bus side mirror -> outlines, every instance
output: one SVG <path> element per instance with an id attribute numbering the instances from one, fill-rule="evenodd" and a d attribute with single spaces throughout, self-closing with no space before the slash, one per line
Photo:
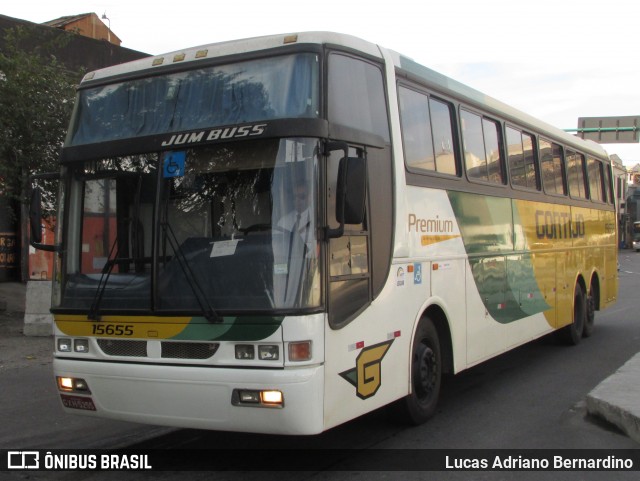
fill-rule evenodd
<path id="1" fill-rule="evenodd" d="M 336 206 L 336 219 L 341 224 L 360 224 L 364 221 L 365 207 L 366 179 L 366 163 L 363 157 L 347 157 L 341 159 L 338 172 L 337 195 L 338 202 Z"/>
<path id="2" fill-rule="evenodd" d="M 30 228 L 30 245 L 35 248 L 41 250 L 53 252 L 60 251 L 59 246 L 55 245 L 42 244 L 42 192 L 41 187 L 37 186 L 32 189 L 31 195 L 29 212 Z M 59 178 L 58 173 L 54 174 L 43 174 L 31 176 L 31 180 L 38 179 L 54 179 Z"/>
<path id="3" fill-rule="evenodd" d="M 335 216 L 340 225 L 337 229 L 327 229 L 327 237 L 328 239 L 341 237 L 344 233 L 344 228 L 345 224 L 360 224 L 364 221 L 365 209 L 366 187 L 366 160 L 362 157 L 343 157 L 340 161 L 338 172 L 336 195 L 336 209 Z"/>
<path id="4" fill-rule="evenodd" d="M 40 187 L 35 187 L 32 191 L 30 202 L 29 216 L 30 220 L 31 238 L 31 243 L 34 247 L 42 242 L 41 221 L 42 216 L 41 203 L 41 191 Z"/>

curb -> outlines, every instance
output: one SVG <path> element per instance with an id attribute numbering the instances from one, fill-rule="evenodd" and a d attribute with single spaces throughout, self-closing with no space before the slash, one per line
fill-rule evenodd
<path id="1" fill-rule="evenodd" d="M 640 443 L 640 397 L 640 385 L 637 381 L 640 375 L 640 353 L 633 357 L 613 374 L 602 382 L 588 394 L 586 400 L 588 413 L 604 419 L 619 428 L 635 441 Z"/>

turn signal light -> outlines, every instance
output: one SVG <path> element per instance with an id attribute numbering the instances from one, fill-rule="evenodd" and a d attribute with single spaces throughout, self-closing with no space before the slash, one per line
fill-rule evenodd
<path id="1" fill-rule="evenodd" d="M 301 342 L 290 342 L 288 348 L 289 360 L 293 362 L 297 362 L 306 361 L 310 360 L 312 355 L 311 346 L 311 341 L 303 341 Z"/>

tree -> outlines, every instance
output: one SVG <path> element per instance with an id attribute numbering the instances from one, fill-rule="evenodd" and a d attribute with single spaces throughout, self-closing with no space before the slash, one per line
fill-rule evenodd
<path id="1" fill-rule="evenodd" d="M 69 121 L 75 93 L 75 85 L 80 79 L 80 72 L 69 72 L 56 58 L 54 53 L 60 45 L 60 39 L 44 39 L 44 43 L 34 42 L 34 31 L 26 27 L 17 27 L 7 31 L 0 54 L 0 174 L 6 196 L 22 203 L 26 202 L 28 176 L 37 172 L 57 171 L 59 152 L 64 140 Z"/>
<path id="2" fill-rule="evenodd" d="M 24 280 L 27 270 L 27 251 L 22 248 L 27 242 L 26 222 L 29 185 L 29 176 L 34 173 L 59 171 L 58 158 L 69 121 L 75 93 L 75 84 L 81 79 L 81 73 L 68 71 L 55 57 L 55 52 L 69 41 L 69 36 L 48 35 L 29 27 L 16 27 L 7 31 L 0 45 L 0 196 L 4 197 L 3 203 L 13 207 L 1 215 L 13 215 L 19 235 L 15 253 L 20 261 L 20 271 Z M 56 189 L 50 181 L 43 193 L 46 205 L 52 208 L 55 204 Z M 44 222 L 50 228 L 54 228 L 53 222 Z M 56 217 L 50 217 L 48 221 L 54 221 Z"/>

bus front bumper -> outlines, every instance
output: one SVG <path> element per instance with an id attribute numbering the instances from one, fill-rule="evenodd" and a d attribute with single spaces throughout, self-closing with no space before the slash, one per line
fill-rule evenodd
<path id="1" fill-rule="evenodd" d="M 286 369 L 244 369 L 220 367 L 202 367 L 83 361 L 54 358 L 54 372 L 56 377 L 78 379 L 86 383 L 86 391 L 65 392 L 59 389 L 60 399 L 66 412 L 133 422 L 187 428 L 278 434 L 316 434 L 323 431 L 323 390 L 324 366 L 314 366 Z M 284 396 L 281 404 L 260 403 L 251 399 L 251 394 L 277 390 Z"/>

